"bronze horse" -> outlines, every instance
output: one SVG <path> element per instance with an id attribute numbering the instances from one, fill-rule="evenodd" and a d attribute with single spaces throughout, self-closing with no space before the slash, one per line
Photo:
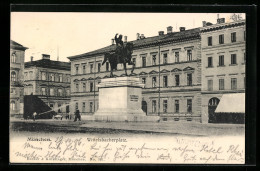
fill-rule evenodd
<path id="1" fill-rule="evenodd" d="M 111 70 L 110 77 L 113 77 L 113 70 L 117 70 L 117 64 L 121 64 L 120 63 L 124 65 L 125 74 L 127 77 L 127 72 L 126 63 L 128 63 L 128 65 L 132 65 L 132 68 L 131 73 L 133 73 L 134 68 L 134 64 L 131 60 L 133 51 L 133 43 L 127 43 L 123 49 L 121 54 L 117 54 L 116 52 L 110 53 L 105 53 L 103 63 L 102 61 L 102 66 L 108 60 L 110 64 Z"/>

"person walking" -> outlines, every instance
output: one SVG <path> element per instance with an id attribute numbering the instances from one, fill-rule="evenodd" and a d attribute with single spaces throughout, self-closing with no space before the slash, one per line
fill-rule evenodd
<path id="1" fill-rule="evenodd" d="M 35 111 L 33 114 L 33 121 L 35 121 L 37 113 Z"/>
<path id="2" fill-rule="evenodd" d="M 78 120 L 81 121 L 81 118 L 79 110 L 76 110 L 75 115 L 74 123 L 75 122 Z"/>

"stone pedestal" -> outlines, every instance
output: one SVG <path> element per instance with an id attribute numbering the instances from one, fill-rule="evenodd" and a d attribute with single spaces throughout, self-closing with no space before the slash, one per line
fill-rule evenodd
<path id="1" fill-rule="evenodd" d="M 142 88 L 144 85 L 140 83 L 139 78 L 125 77 L 119 77 L 117 78 L 110 78 L 102 79 L 100 84 L 96 85 L 99 87 L 99 108 L 96 113 L 95 111 L 94 118 L 95 121 L 156 121 L 160 120 L 158 116 L 148 116 L 143 112 L 141 108 L 142 92 Z"/>

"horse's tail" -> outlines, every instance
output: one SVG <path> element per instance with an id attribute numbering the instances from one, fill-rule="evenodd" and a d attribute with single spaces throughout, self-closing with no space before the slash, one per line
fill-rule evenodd
<path id="1" fill-rule="evenodd" d="M 103 63 L 102 61 L 102 65 L 104 65 L 104 64 L 108 59 L 108 55 L 110 54 L 106 53 L 105 52 Z"/>

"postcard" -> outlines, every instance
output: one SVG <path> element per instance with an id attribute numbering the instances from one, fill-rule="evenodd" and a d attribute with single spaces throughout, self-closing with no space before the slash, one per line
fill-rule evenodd
<path id="1" fill-rule="evenodd" d="M 29 163 L 59 163 L 68 164 L 79 163 L 86 164 L 97 163 L 178 164 L 245 164 L 245 100 L 246 78 L 246 22 L 245 13 L 174 13 L 72 12 L 18 12 L 12 11 L 11 16 L 10 67 L 10 164 Z"/>

